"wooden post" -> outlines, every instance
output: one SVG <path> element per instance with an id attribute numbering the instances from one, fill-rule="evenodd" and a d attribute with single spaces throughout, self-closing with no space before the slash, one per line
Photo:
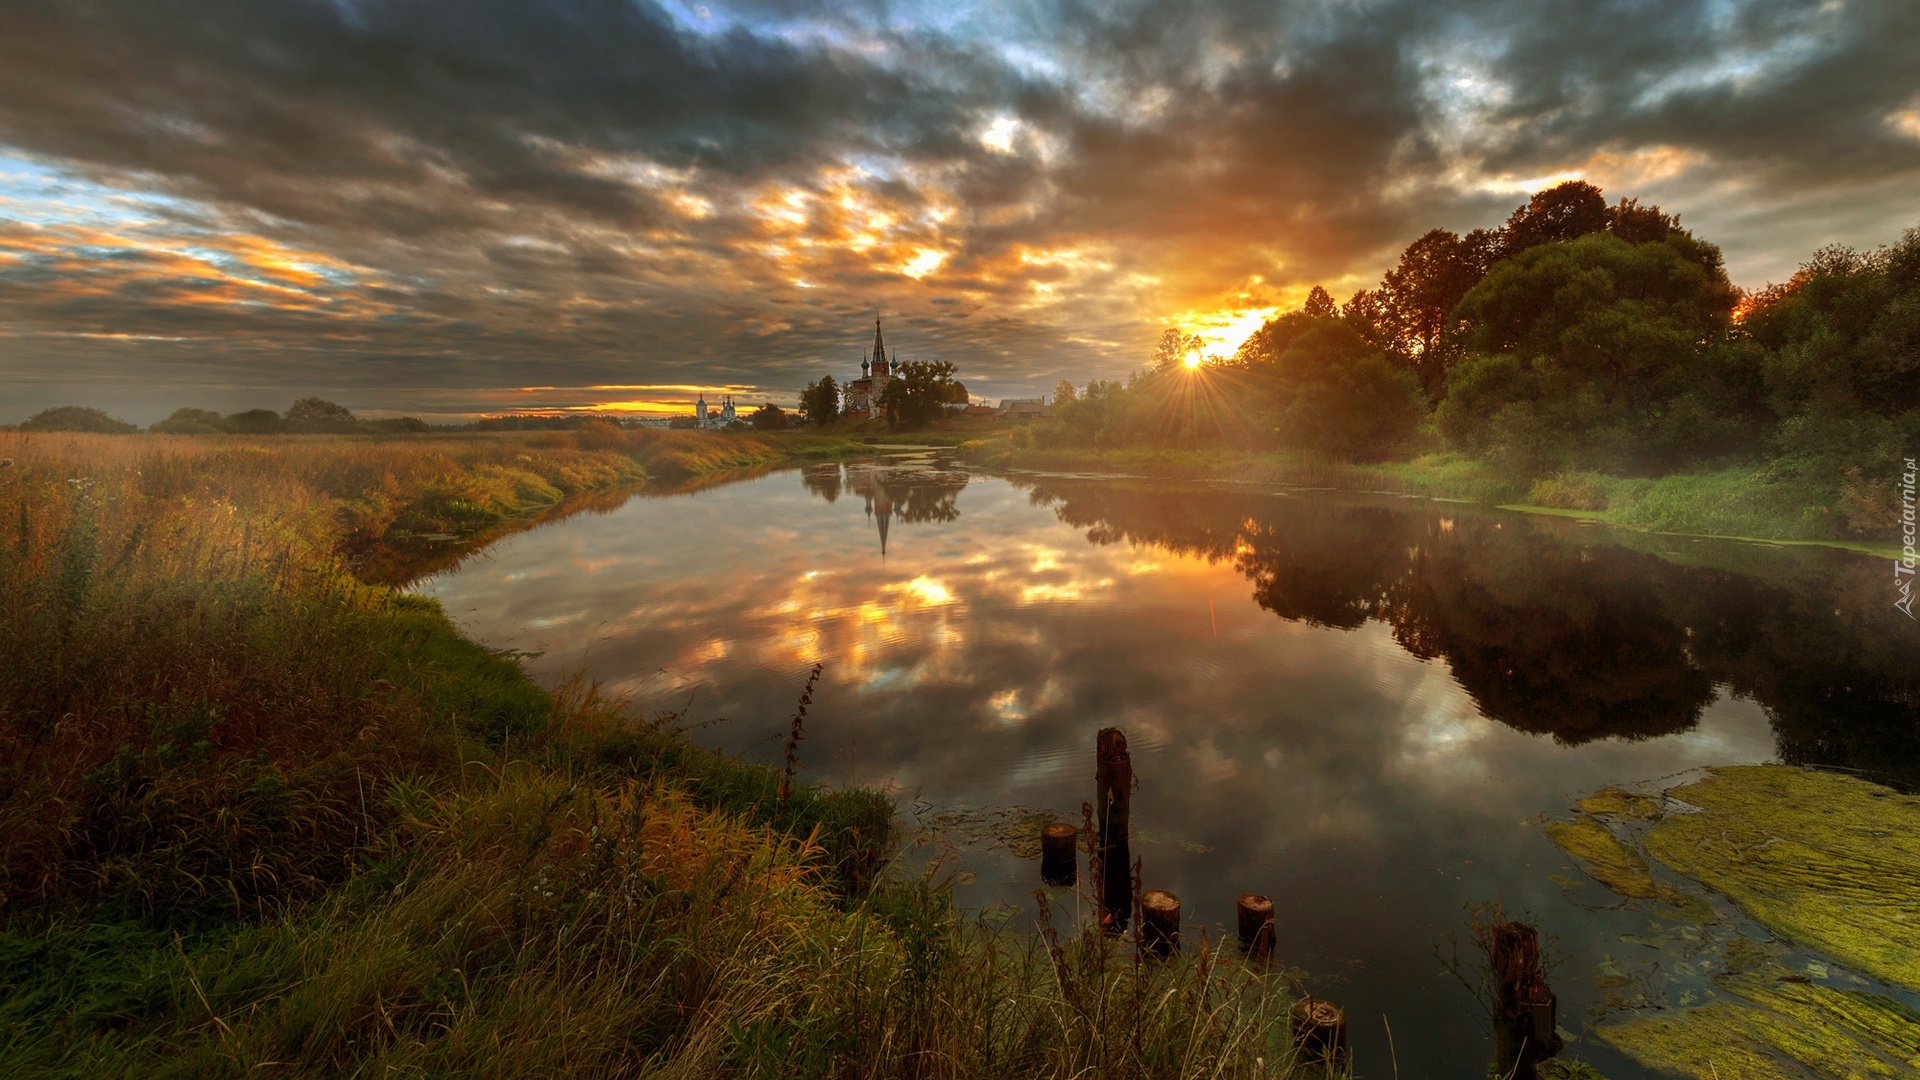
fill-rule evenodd
<path id="1" fill-rule="evenodd" d="M 1096 808 L 1103 847 L 1128 839 L 1132 782 L 1130 754 L 1125 733 L 1119 728 L 1105 728 L 1098 731 L 1096 751 Z"/>
<path id="2" fill-rule="evenodd" d="M 1181 901 L 1174 894 L 1161 890 L 1147 890 L 1140 895 L 1140 913 L 1141 947 L 1146 954 L 1156 957 L 1165 957 L 1178 950 L 1181 914 Z"/>
<path id="3" fill-rule="evenodd" d="M 1495 981 L 1495 994 L 1493 1024 L 1495 1035 L 1495 1070 L 1502 1075 L 1532 1076 L 1536 1065 L 1557 1055 L 1563 1045 L 1556 1028 L 1557 999 L 1545 980 L 1541 969 L 1537 929 L 1523 922 L 1494 923 L 1487 931 L 1488 956 Z"/>
<path id="4" fill-rule="evenodd" d="M 1099 897 L 1103 911 L 1102 924 L 1111 931 L 1123 930 L 1130 919 L 1133 899 L 1130 866 L 1131 861 L 1129 839 L 1130 799 L 1133 782 L 1129 749 L 1124 732 L 1117 728 L 1104 728 L 1098 732 L 1096 742 L 1096 808 L 1098 833 L 1095 842 L 1103 872 L 1098 876 Z"/>
<path id="5" fill-rule="evenodd" d="M 1290 1024 L 1296 1062 L 1319 1064 L 1335 1068 L 1344 1068 L 1350 1064 L 1346 1020 L 1343 1010 L 1331 1003 L 1308 997 L 1297 1002 L 1291 1011 Z"/>
<path id="6" fill-rule="evenodd" d="M 1055 822 L 1044 826 L 1041 835 L 1041 870 L 1045 885 L 1069 887 L 1077 882 L 1077 843 L 1078 831 L 1073 825 L 1062 822 Z"/>
<path id="7" fill-rule="evenodd" d="M 1244 893 L 1237 898 L 1237 925 L 1239 941 L 1244 951 L 1251 957 L 1271 958 L 1274 950 L 1274 906 L 1271 899 L 1260 894 Z"/>

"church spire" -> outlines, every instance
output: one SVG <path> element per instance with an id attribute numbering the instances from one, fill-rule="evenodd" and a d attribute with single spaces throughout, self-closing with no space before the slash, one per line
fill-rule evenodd
<path id="1" fill-rule="evenodd" d="M 876 322 L 875 336 L 872 360 L 872 368 L 874 376 L 884 378 L 890 375 L 891 363 L 886 354 L 881 328 L 881 319 L 876 315 Z"/>

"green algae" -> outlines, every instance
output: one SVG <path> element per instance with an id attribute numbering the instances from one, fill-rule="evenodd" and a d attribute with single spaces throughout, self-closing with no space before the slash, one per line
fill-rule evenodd
<path id="1" fill-rule="evenodd" d="M 1844 1078 L 1912 1076 L 1920 1063 L 1920 1015 L 1884 996 L 1817 985 L 1782 982 L 1777 971 L 1716 980 L 1728 997 L 1696 1008 L 1600 1027 L 1599 1037 L 1646 1066 L 1698 1078 L 1735 1077 L 1803 1079 L 1808 1076 Z"/>
<path id="2" fill-rule="evenodd" d="M 1681 895 L 1653 877 L 1654 862 L 1723 895 L 1773 939 L 1731 938 L 1720 951 L 1706 1003 L 1602 1025 L 1595 1035 L 1650 1068 L 1698 1078 L 1876 1078 L 1920 1075 L 1920 1013 L 1884 994 L 1823 984 L 1837 965 L 1904 990 L 1920 991 L 1920 800 L 1852 777 L 1785 766 L 1724 767 L 1655 799 L 1608 787 L 1578 802 L 1582 815 L 1543 827 L 1550 838 L 1595 878 L 1623 897 L 1668 901 L 1663 889 Z M 1799 972 L 1782 965 L 1789 945 L 1816 954 Z"/>
<path id="3" fill-rule="evenodd" d="M 1920 990 L 1920 800 L 1852 777 L 1781 766 L 1729 767 L 1668 793 L 1701 812 L 1666 815 L 1642 839 L 1647 853 L 1667 866 L 1722 893 L 1747 915 L 1782 939 L 1833 958 L 1861 972 L 1910 989 Z"/>
<path id="4" fill-rule="evenodd" d="M 1545 823 L 1541 829 L 1553 843 L 1578 862 L 1585 873 L 1626 899 L 1658 901 L 1691 921 L 1702 923 L 1713 922 L 1712 908 L 1704 902 L 1654 878 L 1647 861 L 1640 853 L 1627 846 L 1603 823 L 1592 815 L 1580 815 L 1566 821 Z"/>
<path id="5" fill-rule="evenodd" d="M 1606 787 L 1577 802 L 1576 807 L 1591 815 L 1611 816 L 1629 820 L 1648 822 L 1657 821 L 1666 814 L 1659 800 L 1647 796 L 1626 791 L 1616 787 Z"/>

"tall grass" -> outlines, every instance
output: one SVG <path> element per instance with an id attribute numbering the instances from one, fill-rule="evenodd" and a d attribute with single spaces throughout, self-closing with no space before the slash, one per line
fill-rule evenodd
<path id="1" fill-rule="evenodd" d="M 785 452 L 773 441 L 605 428 L 563 434 L 402 440 L 0 435 L 0 593 L 0 1059 L 15 1076 L 359 1074 L 773 1076 L 1287 1076 L 1284 989 L 1275 976 L 1206 954 L 1153 965 L 1093 930 L 1033 935 L 992 931 L 951 910 L 943 889 L 887 871 L 894 807 L 884 794 L 797 784 L 781 799 L 782 773 L 694 747 L 664 718 L 645 718 L 579 680 L 547 692 L 511 662 L 459 637 L 436 605 L 356 578 L 350 556 L 370 538 L 511 516 L 560 495 L 637 476 L 726 467 Z"/>

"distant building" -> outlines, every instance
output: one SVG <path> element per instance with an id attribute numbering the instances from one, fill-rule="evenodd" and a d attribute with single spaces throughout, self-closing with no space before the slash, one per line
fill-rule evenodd
<path id="1" fill-rule="evenodd" d="M 851 419 L 866 419 L 875 415 L 879 407 L 881 394 L 892 375 L 893 362 L 888 357 L 882 334 L 880 318 L 876 318 L 874 346 L 870 356 L 864 355 L 861 364 L 861 377 L 845 384 L 842 416 Z"/>
<path id="2" fill-rule="evenodd" d="M 1004 418 L 1026 420 L 1051 418 L 1054 410 L 1043 397 L 1030 399 L 1002 399 L 997 413 Z"/>
<path id="3" fill-rule="evenodd" d="M 736 418 L 736 408 L 730 394 L 725 395 L 723 403 L 719 408 L 711 410 L 702 392 L 697 399 L 695 407 L 695 420 L 702 427 L 724 427 L 732 423 Z"/>

